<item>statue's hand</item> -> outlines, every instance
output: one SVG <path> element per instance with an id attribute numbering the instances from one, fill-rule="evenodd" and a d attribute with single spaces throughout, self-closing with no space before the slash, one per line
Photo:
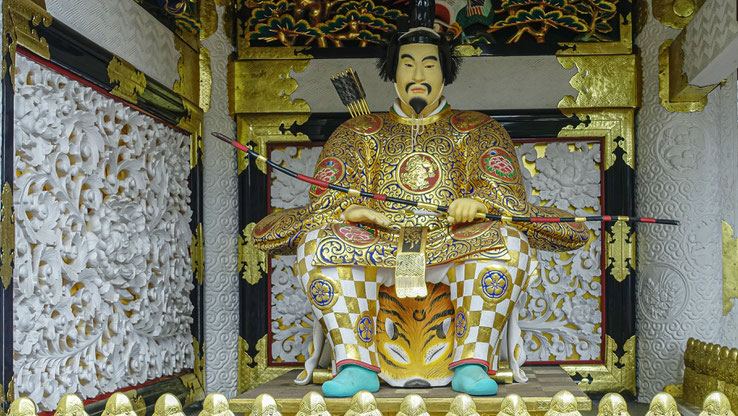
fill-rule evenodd
<path id="1" fill-rule="evenodd" d="M 461 223 L 473 221 L 478 213 L 486 214 L 488 211 L 486 206 L 482 203 L 471 198 L 461 198 L 453 201 L 449 207 L 448 214 L 451 219 L 451 223 Z"/>
<path id="2" fill-rule="evenodd" d="M 342 214 L 347 221 L 359 223 L 366 223 L 375 224 L 380 226 L 387 227 L 391 224 L 390 220 L 383 214 L 373 210 L 364 206 L 354 204 L 348 207 Z"/>

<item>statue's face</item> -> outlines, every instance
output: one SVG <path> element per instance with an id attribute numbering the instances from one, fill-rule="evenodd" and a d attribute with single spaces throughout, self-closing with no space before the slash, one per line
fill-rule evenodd
<path id="1" fill-rule="evenodd" d="M 416 109 L 417 114 L 417 105 L 418 99 L 422 99 L 425 103 L 424 107 L 430 104 L 436 104 L 442 91 L 444 82 L 439 58 L 438 47 L 432 44 L 409 44 L 400 46 L 395 82 L 400 100 Z"/>

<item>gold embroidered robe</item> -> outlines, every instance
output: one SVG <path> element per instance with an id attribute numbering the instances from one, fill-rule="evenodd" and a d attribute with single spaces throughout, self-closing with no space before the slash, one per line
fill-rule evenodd
<path id="1" fill-rule="evenodd" d="M 528 204 L 521 171 L 511 139 L 502 126 L 490 117 L 478 112 L 452 110 L 447 106 L 437 114 L 422 120 L 419 134 L 414 139 L 411 133 L 412 121 L 393 112 L 360 116 L 344 122 L 326 142 L 315 170 L 315 178 L 354 189 L 436 205 L 449 205 L 454 199 L 469 197 L 485 203 L 490 213 L 514 216 L 541 216 L 552 217 L 571 216 L 568 212 L 550 207 L 539 207 Z M 367 199 L 313 186 L 310 190 L 310 204 L 304 207 L 274 212 L 258 223 L 252 236 L 255 246 L 266 251 L 292 252 L 303 235 L 313 229 L 322 228 L 314 265 L 355 265 L 394 267 L 400 227 L 425 226 L 429 229 L 426 247 L 427 266 L 468 259 L 507 259 L 507 250 L 499 232 L 499 223 L 495 221 L 450 225 L 445 217 L 428 212 L 409 212 L 410 207 L 379 200 Z M 587 228 L 579 223 L 513 223 L 516 227 L 525 232 L 533 248 L 554 251 L 566 251 L 582 247 L 590 236 Z M 341 216 L 342 212 L 352 204 L 361 204 L 385 214 L 394 223 L 389 229 L 345 223 Z"/>

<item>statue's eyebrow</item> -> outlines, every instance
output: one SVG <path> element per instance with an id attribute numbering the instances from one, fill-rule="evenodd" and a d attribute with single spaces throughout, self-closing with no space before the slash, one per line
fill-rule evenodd
<path id="1" fill-rule="evenodd" d="M 435 56 L 427 56 L 423 58 L 422 61 L 431 60 L 438 61 L 438 58 Z"/>
<path id="2" fill-rule="evenodd" d="M 403 54 L 399 57 L 404 58 L 408 58 L 412 60 L 414 60 L 414 59 L 411 55 L 407 54 Z"/>

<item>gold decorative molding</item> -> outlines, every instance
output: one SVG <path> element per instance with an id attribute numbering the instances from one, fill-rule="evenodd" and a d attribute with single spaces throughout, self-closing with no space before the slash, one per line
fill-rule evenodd
<path id="1" fill-rule="evenodd" d="M 267 382 L 287 372 L 297 368 L 298 367 L 269 367 L 267 364 L 267 343 L 268 335 L 264 335 L 255 345 L 256 353 L 253 357 L 249 354 L 249 345 L 243 338 L 239 337 L 238 356 L 238 385 L 237 390 L 238 394 Z"/>
<path id="2" fill-rule="evenodd" d="M 108 65 L 107 70 L 110 84 L 117 84 L 110 93 L 131 103 L 136 104 L 138 97 L 143 93 L 146 88 L 147 81 L 143 72 L 139 71 L 131 64 L 117 56 L 114 56 Z"/>
<path id="3" fill-rule="evenodd" d="M 557 52 L 557 55 L 597 55 L 620 54 L 632 54 L 632 37 L 633 23 L 630 16 L 621 16 L 620 21 L 620 40 L 608 42 L 592 42 L 558 43 L 565 48 Z M 622 0 L 630 3 L 632 1 Z"/>
<path id="4" fill-rule="evenodd" d="M 203 390 L 205 385 L 204 380 L 204 369 L 205 365 L 204 348 L 204 343 L 202 347 L 197 338 L 193 336 L 193 346 L 194 354 L 193 373 L 197 380 Z"/>
<path id="5" fill-rule="evenodd" d="M 702 405 L 702 411 L 698 416 L 735 416 L 731 409 L 731 404 L 727 396 L 722 391 L 713 391 L 706 397 Z"/>
<path id="6" fill-rule="evenodd" d="M 610 237 L 606 241 L 606 255 L 609 260 L 609 265 L 612 266 L 611 273 L 617 282 L 622 282 L 631 275 L 631 267 L 634 271 L 636 267 L 635 256 L 635 235 L 631 233 L 631 227 L 624 221 L 617 221 L 612 227 L 609 233 Z"/>
<path id="7" fill-rule="evenodd" d="M 312 58 L 312 55 L 304 52 L 310 48 L 304 47 L 248 47 L 248 40 L 241 36 L 239 36 L 238 43 L 238 60 L 290 60 L 306 58 L 307 59 Z"/>
<path id="8" fill-rule="evenodd" d="M 460 45 L 455 48 L 456 53 L 460 56 L 464 57 L 479 56 L 484 52 L 480 47 L 476 47 L 472 45 Z"/>
<path id="9" fill-rule="evenodd" d="M 200 103 L 199 91 L 200 89 L 200 58 L 198 50 L 194 49 L 178 36 L 174 35 L 175 47 L 180 54 L 177 66 L 179 76 L 179 80 L 175 81 L 172 88 L 173 91 L 193 103 Z"/>
<path id="10" fill-rule="evenodd" d="M 2 76 L 4 77 L 8 71 L 10 77 L 11 85 L 14 84 L 16 47 L 19 44 L 39 56 L 49 60 L 50 55 L 48 43 L 45 38 L 39 36 L 37 29 L 42 23 L 46 28 L 51 25 L 53 18 L 45 9 L 45 3 L 41 0 L 5 0 L 2 5 L 3 32 L 2 49 Z"/>
<path id="11" fill-rule="evenodd" d="M 5 387 L 0 384 L 0 406 L 0 416 L 6 416 L 5 408 L 11 404 L 15 399 L 14 376 L 13 376 L 8 384 L 6 392 Z"/>
<path id="12" fill-rule="evenodd" d="M 256 285 L 267 271 L 266 253 L 256 248 L 251 238 L 256 224 L 252 222 L 247 225 L 239 236 L 238 269 L 242 278 L 252 285 Z"/>
<path id="13" fill-rule="evenodd" d="M 188 114 L 179 121 L 178 126 L 189 132 L 191 136 L 190 157 L 190 168 L 192 169 L 201 164 L 203 152 L 202 132 L 203 110 L 195 104 L 184 97 L 181 97 L 182 103 Z"/>
<path id="14" fill-rule="evenodd" d="M 203 227 L 202 223 L 198 223 L 195 231 L 192 237 L 192 242 L 190 248 L 192 270 L 199 284 L 202 285 L 204 281 L 204 244 Z"/>
<path id="15" fill-rule="evenodd" d="M 201 0 L 199 3 L 199 9 L 200 31 L 199 37 L 201 41 L 206 39 L 216 32 L 218 27 L 218 17 L 216 5 L 214 0 Z"/>
<path id="16" fill-rule="evenodd" d="M 683 29 L 691 20 L 702 5 L 704 4 L 705 0 L 653 0 L 652 3 L 653 16 L 664 25 L 676 29 Z"/>
<path id="17" fill-rule="evenodd" d="M 205 395 L 204 388 L 194 373 L 189 373 L 191 374 L 186 374 L 181 377 L 181 380 L 184 386 L 188 389 L 188 393 L 184 400 L 183 406 L 186 408 L 195 403 L 204 399 Z"/>
<path id="18" fill-rule="evenodd" d="M 597 416 L 630 416 L 625 399 L 619 393 L 607 393 L 600 401 Z"/>
<path id="19" fill-rule="evenodd" d="M 695 406 L 703 405 L 703 401 L 712 391 L 723 391 L 733 403 L 738 404 L 738 388 L 735 384 L 734 375 L 738 373 L 738 349 L 730 349 L 725 346 L 704 342 L 691 338 L 687 342 L 684 357 L 683 397 L 686 402 Z"/>
<path id="20" fill-rule="evenodd" d="M 298 87 L 297 81 L 290 76 L 291 71 L 300 72 L 305 70 L 310 61 L 306 59 L 292 59 L 288 60 L 245 60 L 230 61 L 228 66 L 229 94 L 229 110 L 231 115 L 247 113 L 309 113 L 310 109 L 306 101 L 302 99 L 291 100 L 290 96 Z"/>
<path id="21" fill-rule="evenodd" d="M 623 346 L 624 355 L 617 357 L 618 344 L 607 334 L 604 354 L 605 364 L 586 364 L 560 365 L 570 376 L 580 375 L 582 379 L 578 383 L 579 388 L 586 393 L 597 393 L 629 391 L 632 395 L 636 395 L 635 365 L 636 361 L 635 353 L 636 339 L 635 335 L 628 339 Z"/>
<path id="22" fill-rule="evenodd" d="M 734 237 L 734 229 L 726 222 L 722 220 L 722 257 L 723 279 L 723 315 L 727 315 L 732 310 L 734 303 L 733 298 L 738 298 L 738 236 Z"/>
<path id="23" fill-rule="evenodd" d="M 679 398 L 683 397 L 683 384 L 679 384 L 677 385 L 671 385 L 665 386 L 663 391 L 669 394 L 675 398 Z"/>
<path id="24" fill-rule="evenodd" d="M 283 133 L 283 130 L 287 130 L 294 124 L 301 124 L 307 121 L 310 115 L 309 113 L 293 113 L 289 114 L 240 114 L 236 117 L 238 137 L 238 141 L 243 144 L 256 143 L 253 149 L 262 154 L 266 155 L 266 147 L 269 142 L 304 142 L 309 141 L 309 137 L 301 133 L 294 135 L 290 133 Z M 239 174 L 247 168 L 249 164 L 249 157 L 243 152 L 237 152 L 238 164 L 238 172 Z M 256 161 L 257 168 L 266 174 L 266 163 L 261 161 Z"/>
<path id="25" fill-rule="evenodd" d="M 205 46 L 201 45 L 199 52 L 199 67 L 200 71 L 199 80 L 199 106 L 205 114 L 210 109 L 212 86 L 212 80 L 211 63 L 210 52 Z"/>
<path id="26" fill-rule="evenodd" d="M 6 182 L 3 184 L 1 200 L 0 213 L 0 279 L 2 282 L 3 288 L 7 290 L 12 282 L 15 241 L 14 213 L 13 202 L 13 196 L 10 184 Z"/>
<path id="27" fill-rule="evenodd" d="M 640 94 L 639 76 L 640 70 L 637 55 L 625 55 L 561 56 L 556 58 L 565 69 L 577 68 L 577 72 L 568 83 L 578 92 L 576 99 L 570 95 L 565 96 L 558 104 L 558 108 L 634 108 L 639 106 Z"/>
<path id="28" fill-rule="evenodd" d="M 634 169 L 635 154 L 634 145 L 634 109 L 625 108 L 623 109 L 589 109 L 585 110 L 561 109 L 562 113 L 568 117 L 576 116 L 581 122 L 577 126 L 570 125 L 565 127 L 558 133 L 558 137 L 604 137 L 603 161 L 605 170 L 609 169 L 614 163 L 618 154 L 622 152 L 622 158 L 627 165 Z"/>
<path id="29" fill-rule="evenodd" d="M 689 84 L 686 75 L 683 71 L 684 54 L 682 48 L 682 43 L 687 29 L 685 28 L 674 41 L 668 40 L 663 43 L 659 50 L 659 96 L 661 105 L 669 112 L 691 112 L 702 111 L 707 103 L 707 96 L 717 85 L 698 87 Z"/>

